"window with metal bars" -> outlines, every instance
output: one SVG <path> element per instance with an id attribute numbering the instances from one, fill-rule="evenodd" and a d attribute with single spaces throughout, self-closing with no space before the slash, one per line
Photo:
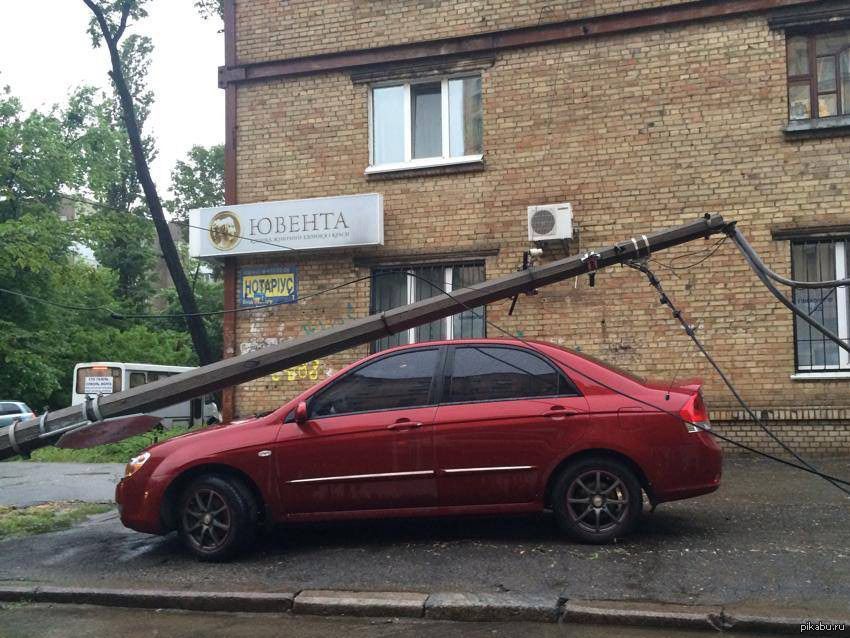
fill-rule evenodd
<path id="1" fill-rule="evenodd" d="M 787 50 L 788 105 L 789 120 L 802 120 L 850 115 L 850 30 L 789 35 L 786 42 Z"/>
<path id="2" fill-rule="evenodd" d="M 823 281 L 850 277 L 850 238 L 844 239 L 818 239 L 794 241 L 791 246 L 792 254 L 792 278 L 803 281 Z M 850 357 L 848 353 L 800 318 L 795 317 L 795 355 L 797 372 L 809 372 L 850 370 Z M 850 336 L 850 301 L 848 297 L 848 287 L 837 288 L 795 289 L 793 302 L 804 312 L 846 341 Z"/>
<path id="3" fill-rule="evenodd" d="M 450 292 L 485 280 L 484 263 L 470 263 L 472 264 L 426 265 L 374 269 L 372 273 L 371 304 L 372 313 L 380 312 L 408 304 L 441 294 L 444 290 Z M 486 337 L 485 306 L 470 310 L 380 339 L 372 343 L 372 352 L 377 352 L 393 346 L 436 340 Z"/>

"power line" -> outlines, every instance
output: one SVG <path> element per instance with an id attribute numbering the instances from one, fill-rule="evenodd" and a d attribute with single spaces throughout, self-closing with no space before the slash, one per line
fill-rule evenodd
<path id="1" fill-rule="evenodd" d="M 814 471 L 819 473 L 818 469 L 803 458 L 769 429 L 748 405 L 717 362 L 706 349 L 701 341 L 697 336 L 692 326 L 686 322 L 681 312 L 663 289 L 661 282 L 648 267 L 637 262 L 632 262 L 630 266 L 644 274 L 660 296 L 660 302 L 670 308 L 673 316 L 682 326 L 687 334 L 699 350 L 706 358 L 729 390 L 754 422 L 776 443 L 799 462 Z M 845 494 L 850 495 L 850 491 L 832 480 L 826 479 Z"/>

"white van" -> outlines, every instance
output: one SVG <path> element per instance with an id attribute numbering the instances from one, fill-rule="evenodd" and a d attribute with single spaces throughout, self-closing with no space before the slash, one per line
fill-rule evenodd
<path id="1" fill-rule="evenodd" d="M 141 363 L 99 362 L 77 363 L 74 370 L 72 400 L 72 405 L 81 404 L 87 395 L 105 395 L 131 389 L 163 378 L 194 369 L 193 367 L 169 366 Z M 151 412 L 151 414 L 162 418 L 162 424 L 167 427 L 174 425 L 205 425 L 221 421 L 220 412 L 211 394 L 202 398 L 189 400 Z"/>

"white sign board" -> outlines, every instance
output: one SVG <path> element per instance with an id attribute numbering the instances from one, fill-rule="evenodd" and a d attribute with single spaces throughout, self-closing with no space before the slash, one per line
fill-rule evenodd
<path id="1" fill-rule="evenodd" d="M 113 378 L 110 376 L 91 376 L 85 378 L 84 387 L 84 393 L 93 395 L 104 394 L 110 394 L 113 390 Z"/>
<path id="2" fill-rule="evenodd" d="M 190 255 L 197 257 L 214 257 L 295 250 L 309 250 L 383 244 L 383 199 L 379 193 L 271 202 L 197 209 L 190 211 Z"/>

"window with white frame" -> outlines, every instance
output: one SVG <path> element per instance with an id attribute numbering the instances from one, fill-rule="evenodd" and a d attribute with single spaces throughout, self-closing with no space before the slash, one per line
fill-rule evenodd
<path id="1" fill-rule="evenodd" d="M 792 278 L 803 281 L 825 281 L 850 277 L 850 238 L 844 239 L 821 239 L 792 241 Z M 850 371 L 850 357 L 847 352 L 800 318 L 795 316 L 795 354 L 797 371 L 802 373 Z M 839 288 L 795 289 L 794 300 L 797 307 L 845 341 L 850 337 L 850 300 L 848 296 L 848 286 Z"/>
<path id="2" fill-rule="evenodd" d="M 471 264 L 432 265 L 409 267 L 382 268 L 373 270 L 371 299 L 372 313 L 380 312 L 419 301 L 434 296 L 485 281 L 484 263 Z M 372 351 L 376 352 L 390 347 L 426 341 L 465 338 L 477 338 L 486 336 L 485 307 L 479 307 L 471 311 L 467 311 L 382 338 L 372 344 Z"/>
<path id="3" fill-rule="evenodd" d="M 482 158 L 482 115 L 481 77 L 476 75 L 372 86 L 370 98 L 370 166 L 366 172 L 375 172 L 478 161 Z"/>

